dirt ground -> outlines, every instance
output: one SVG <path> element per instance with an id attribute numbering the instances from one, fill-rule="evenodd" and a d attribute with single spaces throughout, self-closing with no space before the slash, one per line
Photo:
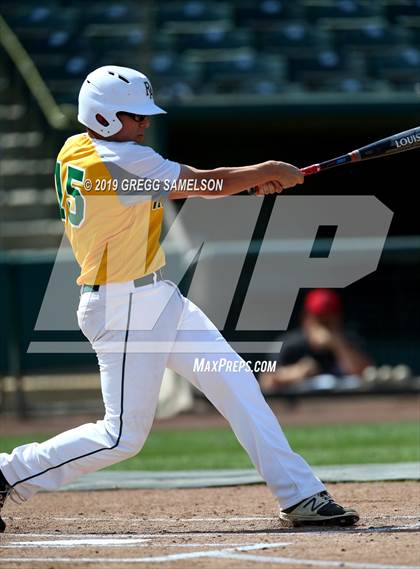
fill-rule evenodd
<path id="1" fill-rule="evenodd" d="M 355 528 L 333 529 L 323 528 L 295 529 L 282 526 L 277 516 L 277 505 L 264 485 L 204 489 L 107 491 L 95 492 L 61 492 L 38 494 L 31 501 L 19 506 L 9 500 L 4 511 L 8 529 L 0 538 L 0 569 L 18 569 L 28 568 L 63 569 L 69 567 L 88 569 L 168 566 L 174 569 L 249 569 L 260 565 L 270 568 L 280 565 L 287 568 L 325 567 L 351 569 L 401 569 L 420 566 L 420 485 L 415 482 L 389 482 L 385 483 L 355 483 L 330 485 L 330 490 L 338 501 L 355 506 L 361 514 L 361 520 Z M 269 402 L 282 425 L 299 425 L 393 421 L 413 421 L 419 419 L 419 397 L 333 398 L 306 400 L 294 408 L 275 398 Z M 22 422 L 13 417 L 2 416 L 0 434 L 54 433 L 99 418 L 95 415 L 60 417 L 38 417 Z M 195 412 L 155 422 L 154 429 L 195 429 L 226 426 L 224 419 L 204 402 L 199 402 Z"/>
<path id="2" fill-rule="evenodd" d="M 277 506 L 267 488 L 263 485 L 205 489 L 105 491 L 101 492 L 61 492 L 38 494 L 31 501 L 19 506 L 9 501 L 4 512 L 8 528 L 1 538 L 0 567 L 9 569 L 32 568 L 60 569 L 73 566 L 83 569 L 95 569 L 113 567 L 147 567 L 166 566 L 176 569 L 246 569 L 260 565 L 270 568 L 277 566 L 301 568 L 312 567 L 339 567 L 359 569 L 401 569 L 418 566 L 420 562 L 420 486 L 414 482 L 390 482 L 386 483 L 355 483 L 330 485 L 330 490 L 337 500 L 357 507 L 362 519 L 356 527 L 339 529 L 325 528 L 296 529 L 283 526 L 277 516 Z"/>

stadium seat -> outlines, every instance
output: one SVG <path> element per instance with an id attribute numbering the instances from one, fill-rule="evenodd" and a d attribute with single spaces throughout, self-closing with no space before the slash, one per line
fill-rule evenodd
<path id="1" fill-rule="evenodd" d="M 378 23 L 369 23 L 355 26 L 351 24 L 347 25 L 335 26 L 330 32 L 332 36 L 334 47 L 338 50 L 355 49 L 367 52 L 389 47 L 409 45 L 412 38 L 412 34 L 405 30 L 396 26 L 391 26 Z"/>
<path id="2" fill-rule="evenodd" d="M 84 25 L 97 24 L 101 25 L 130 24 L 136 23 L 140 24 L 144 23 L 144 10 L 139 2 L 129 2 L 125 1 L 119 2 L 112 1 L 110 2 L 88 3 L 79 7 L 82 15 L 82 21 Z"/>
<path id="3" fill-rule="evenodd" d="M 204 62 L 204 78 L 210 80 L 223 80 L 228 79 L 232 81 L 246 79 L 251 83 L 257 79 L 270 79 L 277 80 L 284 79 L 285 75 L 285 62 L 281 57 L 260 56 L 253 52 L 248 50 L 231 53 L 225 52 L 219 59 L 215 59 Z"/>
<path id="4" fill-rule="evenodd" d="M 349 74 L 345 74 L 341 77 L 331 77 L 319 78 L 315 81 L 307 80 L 309 81 L 303 83 L 303 86 L 309 89 L 313 92 L 338 93 L 347 93 L 351 94 L 364 93 L 383 93 L 392 90 L 392 86 L 388 82 L 380 80 L 373 80 L 369 78 Z"/>
<path id="5" fill-rule="evenodd" d="M 382 13 L 380 2 L 375 1 L 369 2 L 365 2 L 357 0 L 305 0 L 304 5 L 305 17 L 308 22 L 313 22 L 328 19 L 328 20 L 335 19 L 339 20 L 351 18 L 362 18 L 376 16 Z"/>
<path id="6" fill-rule="evenodd" d="M 156 25 L 161 29 L 174 31 L 179 30 L 188 30 L 192 31 L 197 27 L 212 23 L 226 24 L 230 25 L 232 18 L 232 9 L 229 2 L 207 2 L 199 0 L 191 0 L 183 2 L 173 2 L 171 1 L 159 3 L 156 8 Z"/>
<path id="7" fill-rule="evenodd" d="M 181 77 L 186 79 L 195 80 L 199 78 L 200 72 L 200 65 L 183 57 L 178 56 L 172 52 L 161 52 L 153 54 L 150 60 L 149 65 L 154 77 L 162 77 L 164 76 L 172 79 L 176 77 Z"/>
<path id="8" fill-rule="evenodd" d="M 259 29 L 264 29 L 264 27 L 271 26 L 276 22 L 295 19 L 299 18 L 302 13 L 300 2 L 292 2 L 284 0 L 260 0 L 256 1 L 248 0 L 238 3 L 235 7 L 235 21 L 237 26 L 242 26 L 247 25 L 252 28 Z"/>
<path id="9" fill-rule="evenodd" d="M 73 34 L 66 30 L 58 29 L 47 34 L 42 30 L 27 30 L 25 34 L 20 34 L 20 38 L 24 47 L 30 55 L 37 65 L 49 64 L 51 59 L 60 56 L 68 58 L 76 52 L 82 53 L 88 51 L 88 46 L 86 41 L 81 35 Z"/>
<path id="10" fill-rule="evenodd" d="M 414 17 L 416 16 L 408 17 L 402 17 L 398 19 L 398 25 L 403 29 L 407 31 L 407 33 L 411 34 L 411 40 L 410 40 L 413 45 L 420 45 L 420 16 Z"/>
<path id="11" fill-rule="evenodd" d="M 159 99 L 164 104 L 180 102 L 187 100 L 191 100 L 194 96 L 198 94 L 198 89 L 188 81 L 179 78 L 174 81 L 158 80 L 154 82 L 154 86 L 159 94 Z"/>
<path id="12" fill-rule="evenodd" d="M 179 33 L 173 34 L 174 38 L 173 44 L 178 51 L 183 52 L 189 50 L 203 50 L 207 51 L 237 48 L 246 48 L 252 45 L 252 36 L 250 31 L 241 29 L 227 30 L 221 29 L 217 27 L 210 27 L 199 33 Z"/>
<path id="13" fill-rule="evenodd" d="M 265 96 L 276 95 L 283 93 L 291 93 L 291 85 L 286 81 L 268 77 L 264 78 L 258 73 L 257 75 L 248 75 L 247 78 L 229 77 L 216 78 L 203 83 L 199 91 L 200 95 L 221 95 L 225 97 L 229 95 L 261 95 Z"/>
<path id="14" fill-rule="evenodd" d="M 135 50 L 140 50 L 145 44 L 146 38 L 144 29 L 140 26 L 126 25 L 103 26 L 91 25 L 86 28 L 84 35 L 88 49 L 93 53 L 99 53 L 103 56 L 105 54 L 117 54 L 115 53 Z"/>
<path id="15" fill-rule="evenodd" d="M 51 78 L 46 81 L 47 85 L 52 92 L 55 99 L 58 104 L 63 104 L 77 106 L 78 94 L 80 90 L 80 81 L 76 79 L 69 79 Z"/>
<path id="16" fill-rule="evenodd" d="M 402 17 L 410 18 L 415 17 L 420 17 L 420 2 L 417 0 L 384 0 L 384 11 L 385 15 L 389 21 L 393 22 L 397 21 Z"/>
<path id="17" fill-rule="evenodd" d="M 38 61 L 39 68 L 43 76 L 47 79 L 75 79 L 82 80 L 85 76 L 94 66 L 95 62 L 90 55 L 85 52 L 83 53 L 76 53 L 70 56 L 57 54 L 53 56 L 49 56 L 46 60 Z"/>
<path id="18" fill-rule="evenodd" d="M 25 33 L 20 33 L 20 38 L 24 46 L 30 55 L 43 53 L 45 54 L 61 52 L 67 52 L 69 53 L 75 49 L 75 41 L 79 41 L 76 35 L 75 37 L 68 29 L 56 29 L 45 34 L 43 30 L 25 30 Z"/>
<path id="19" fill-rule="evenodd" d="M 315 47 L 318 50 L 329 48 L 329 35 L 303 22 L 288 22 L 283 24 L 278 24 L 272 29 L 257 32 L 257 37 L 256 44 L 262 52 L 275 53 L 277 52 L 286 55 L 300 54 L 304 51 L 311 53 Z"/>
<path id="20" fill-rule="evenodd" d="M 34 220 L 53 219 L 57 216 L 57 201 L 55 193 L 52 188 L 43 190 L 20 188 L 5 192 L 1 198 L 0 221 L 3 223 L 9 220 L 30 222 Z"/>
<path id="21" fill-rule="evenodd" d="M 57 103 L 62 104 L 76 105 L 81 83 L 87 73 L 92 70 L 97 66 L 101 65 L 100 59 L 92 59 L 85 54 L 70 56 L 67 54 L 39 54 L 34 59 L 39 71 Z"/>
<path id="22" fill-rule="evenodd" d="M 4 183 L 9 187 L 29 187 L 33 184 L 33 187 L 49 187 L 51 184 L 51 173 L 54 167 L 54 160 L 50 158 L 45 158 L 27 159 L 23 162 L 21 157 L 10 159 L 2 159 L 1 164 Z"/>
<path id="23" fill-rule="evenodd" d="M 373 76 L 382 79 L 388 80 L 393 83 L 396 87 L 403 87 L 414 89 L 415 83 L 420 81 L 420 49 L 411 47 L 396 51 L 392 50 L 382 55 L 376 55 L 369 58 L 368 63 L 369 70 Z"/>
<path id="24" fill-rule="evenodd" d="M 25 4 L 16 6 L 14 10 L 7 10 L 2 12 L 6 20 L 18 34 L 25 33 L 25 30 L 44 30 L 46 35 L 57 29 L 73 29 L 77 22 L 80 12 L 76 9 L 68 7 L 61 7 L 59 9 L 51 3 L 33 4 Z"/>
<path id="25" fill-rule="evenodd" d="M 350 76 L 358 77 L 362 69 L 358 68 L 358 62 L 347 56 L 334 51 L 321 51 L 309 57 L 293 56 L 289 58 L 289 78 L 294 81 L 297 81 L 316 86 L 317 82 L 332 78 L 344 78 Z"/>
<path id="26" fill-rule="evenodd" d="M 163 99 L 169 99 L 174 100 L 187 98 L 198 92 L 198 87 L 201 77 L 201 66 L 200 64 L 178 56 L 170 52 L 162 52 L 153 54 L 149 63 L 150 70 L 153 77 L 153 84 L 155 89 Z"/>
<path id="27" fill-rule="evenodd" d="M 74 103 L 80 82 L 87 72 L 100 65 L 115 64 L 143 68 L 152 74 L 157 87 L 164 90 L 168 98 L 183 98 L 205 93 L 237 92 L 280 93 L 288 81 L 308 89 L 373 92 L 387 85 L 399 89 L 410 89 L 419 78 L 417 56 L 420 45 L 420 0 L 298 0 L 164 0 L 146 5 L 135 0 L 113 0 L 109 2 L 76 0 L 69 5 L 56 0 L 42 0 L 39 4 L 26 0 L 16 3 L 6 0 L 2 5 L 2 12 L 35 62 L 57 100 L 62 103 Z"/>

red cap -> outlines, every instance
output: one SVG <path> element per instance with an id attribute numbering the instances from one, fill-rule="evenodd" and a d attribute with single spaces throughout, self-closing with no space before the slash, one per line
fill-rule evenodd
<path id="1" fill-rule="evenodd" d="M 336 314 L 342 312 L 342 305 L 341 300 L 337 293 L 329 289 L 314 289 L 306 295 L 304 303 L 305 311 L 311 314 L 319 316 L 330 313 Z"/>

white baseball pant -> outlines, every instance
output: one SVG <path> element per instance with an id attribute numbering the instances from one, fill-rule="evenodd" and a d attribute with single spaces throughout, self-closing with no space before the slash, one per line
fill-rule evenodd
<path id="1" fill-rule="evenodd" d="M 153 421 L 163 374 L 166 366 L 185 377 L 204 394 L 227 420 L 258 471 L 278 500 L 281 508 L 287 508 L 309 496 L 324 490 L 324 486 L 301 457 L 292 451 L 274 415 L 265 401 L 254 375 L 244 367 L 240 372 L 220 369 L 216 371 L 194 371 L 194 358 L 204 358 L 214 361 L 222 357 L 238 364 L 242 361 L 203 312 L 180 293 L 176 286 L 168 281 L 160 281 L 138 288 L 131 282 L 100 286 L 99 292 L 82 293 L 78 311 L 79 325 L 97 353 L 105 411 L 104 419 L 62 433 L 42 443 L 33 443 L 18 447 L 10 454 L 0 453 L 0 469 L 13 489 L 16 498 L 26 500 L 39 490 L 54 490 L 88 472 L 92 472 L 136 455 L 144 445 Z"/>

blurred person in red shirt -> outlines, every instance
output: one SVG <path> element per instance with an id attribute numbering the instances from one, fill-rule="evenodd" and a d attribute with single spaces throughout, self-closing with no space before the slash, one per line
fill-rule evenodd
<path id="1" fill-rule="evenodd" d="M 260 385 L 264 391 L 270 391 L 281 387 L 299 383 L 308 378 L 323 374 L 338 376 L 351 375 L 361 376 L 365 368 L 373 363 L 365 353 L 360 338 L 355 334 L 344 329 L 343 322 L 343 309 L 341 299 L 337 293 L 329 289 L 314 289 L 307 294 L 305 298 L 300 328 L 287 334 L 282 339 L 283 345 L 278 358 L 276 372 L 260 374 Z"/>

